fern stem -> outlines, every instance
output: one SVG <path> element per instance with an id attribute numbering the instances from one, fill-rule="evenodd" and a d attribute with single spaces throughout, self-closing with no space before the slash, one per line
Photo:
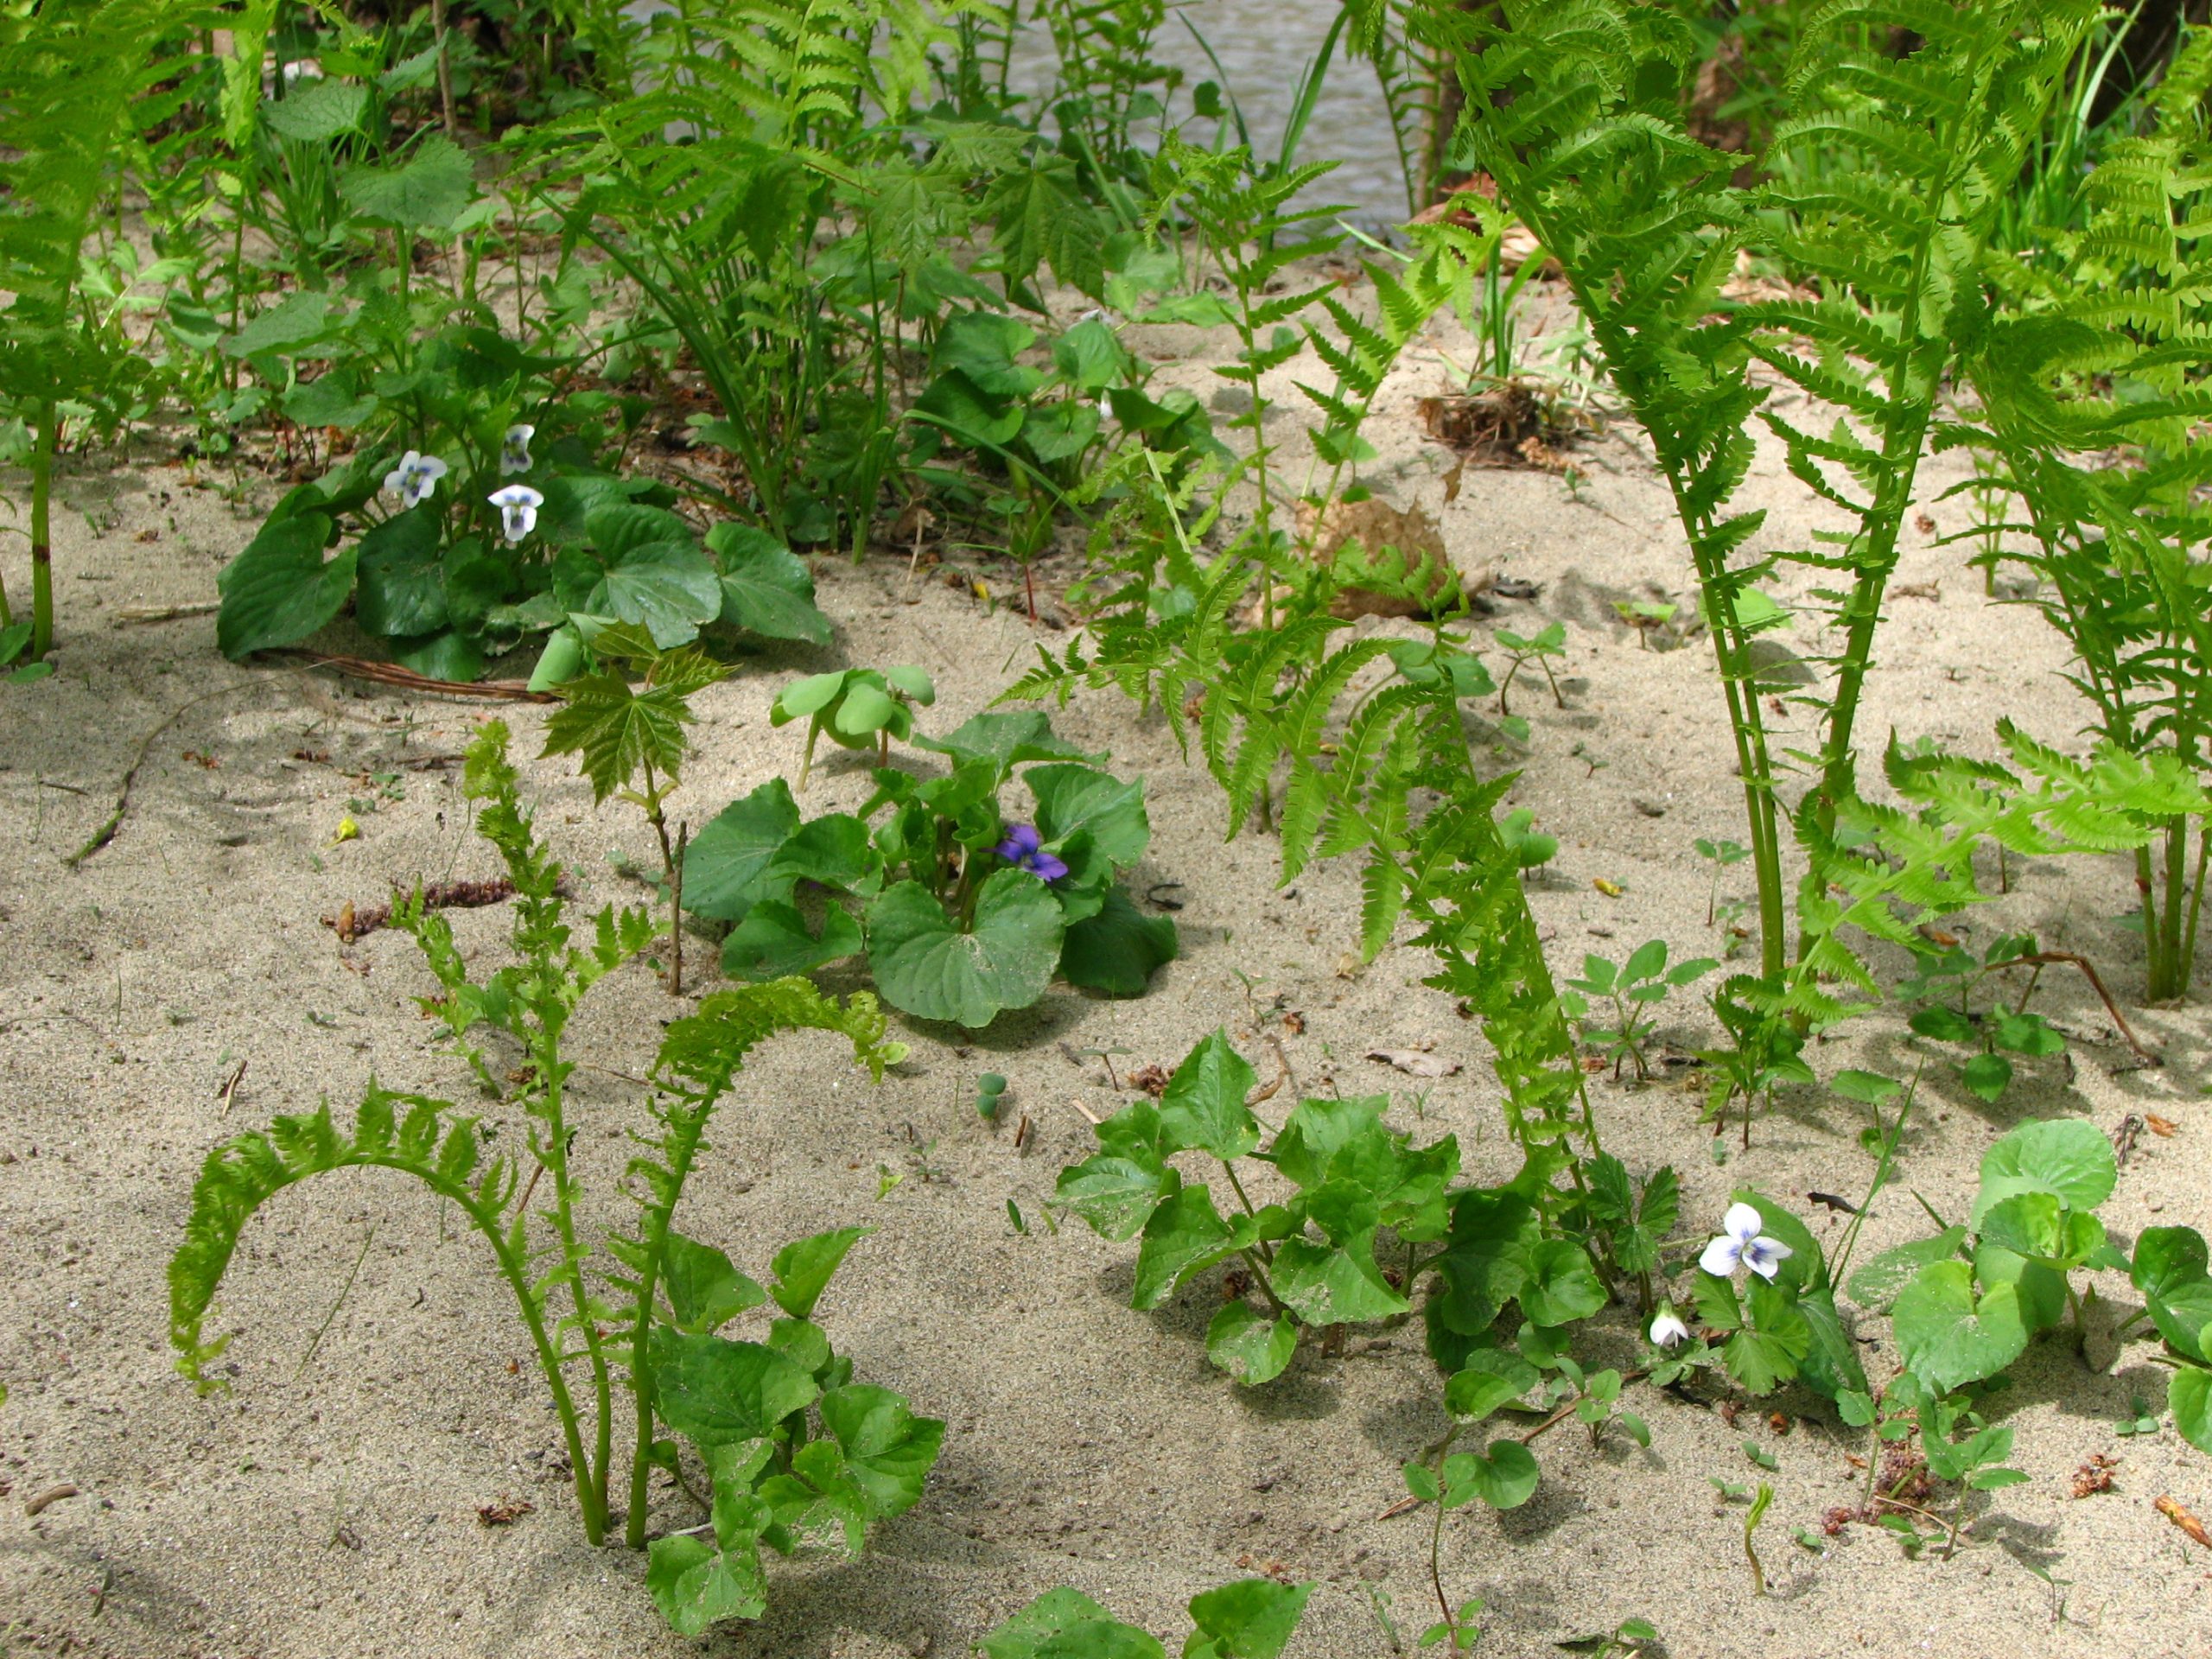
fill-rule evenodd
<path id="1" fill-rule="evenodd" d="M 704 1126 L 704 1110 L 680 1106 L 671 1113 L 667 1143 L 666 1200 L 647 1207 L 640 1233 L 638 1300 L 630 1342 L 630 1373 L 636 1418 L 625 1541 L 632 1550 L 645 1547 L 655 1399 L 650 1349 L 653 1310 L 670 1232 L 673 1209 L 695 1160 Z"/>
<path id="2" fill-rule="evenodd" d="M 54 631 L 51 547 L 49 518 L 52 465 L 58 436 L 59 417 L 55 404 L 49 400 L 40 406 L 32 463 L 32 486 L 29 532 L 31 568 L 33 631 L 29 656 L 35 661 L 44 658 L 51 648 Z"/>

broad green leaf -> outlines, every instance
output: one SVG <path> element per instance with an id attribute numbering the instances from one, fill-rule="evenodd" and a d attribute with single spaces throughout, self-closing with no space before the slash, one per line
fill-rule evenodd
<path id="1" fill-rule="evenodd" d="M 669 1427 L 703 1446 L 728 1444 L 768 1436 L 784 1418 L 813 1402 L 820 1391 L 813 1377 L 786 1357 L 765 1345 L 656 1326 L 651 1341 L 656 1408 Z"/>
<path id="2" fill-rule="evenodd" d="M 725 1252 L 671 1232 L 668 1236 L 662 1272 L 676 1325 L 690 1333 L 709 1333 L 767 1299 L 761 1286 L 735 1268 Z"/>
<path id="3" fill-rule="evenodd" d="M 1072 1588 L 1060 1587 L 1039 1597 L 980 1640 L 979 1648 L 987 1659 L 1165 1659 L 1164 1650 L 1154 1638 L 1112 1619 L 1101 1605 Z"/>
<path id="4" fill-rule="evenodd" d="M 696 1536 L 676 1535 L 651 1541 L 645 1583 L 655 1604 L 672 1628 L 683 1636 L 699 1636 L 715 1622 L 728 1618 L 758 1619 L 766 1610 L 766 1584 L 754 1548 L 725 1552 Z"/>
<path id="5" fill-rule="evenodd" d="M 1469 1354 L 1465 1365 L 1446 1380 L 1445 1406 L 1453 1417 L 1465 1422 L 1480 1421 L 1521 1396 L 1541 1379 L 1541 1373 L 1519 1355 L 1503 1348 L 1480 1348 Z"/>
<path id="6" fill-rule="evenodd" d="M 791 975 L 809 973 L 829 963 L 858 955 L 866 946 L 858 922 L 841 906 L 832 903 L 825 910 L 821 934 L 810 932 L 804 917 L 792 905 L 777 899 L 763 899 L 752 905 L 744 918 L 724 939 L 721 958 L 723 974 L 734 979 L 763 982 Z"/>
<path id="7" fill-rule="evenodd" d="M 599 804 L 633 782 L 648 763 L 658 772 L 664 785 L 680 777 L 687 741 L 683 728 L 696 718 L 682 692 L 671 685 L 635 690 L 620 673 L 605 672 L 576 677 L 562 685 L 563 706 L 547 721 L 544 754 L 575 753 Z"/>
<path id="8" fill-rule="evenodd" d="M 2001 1138 L 1985 1154 L 1980 1165 L 1980 1188 L 1969 1222 L 1978 1230 L 1988 1209 L 2017 1193 L 2033 1191 L 2053 1193 L 2072 1210 L 2092 1211 L 2110 1196 L 2117 1178 L 2117 1160 L 2112 1143 L 2093 1124 L 2079 1120 L 2038 1120 L 2021 1125 Z"/>
<path id="9" fill-rule="evenodd" d="M 236 334 L 224 338 L 219 347 L 226 354 L 240 359 L 256 358 L 266 353 L 291 353 L 325 340 L 343 320 L 343 312 L 334 317 L 334 296 L 326 290 L 302 289 L 257 313 Z"/>
<path id="10" fill-rule="evenodd" d="M 1150 835 L 1142 779 L 1123 782 L 1102 771 L 1079 765 L 1047 765 L 1031 767 L 1021 778 L 1037 801 L 1037 828 L 1046 842 L 1055 842 L 1080 830 L 1089 830 L 1098 850 L 1115 865 L 1125 867 L 1136 861 L 1147 848 Z"/>
<path id="11" fill-rule="evenodd" d="M 439 544 L 439 516 L 432 504 L 427 502 L 373 526 L 362 536 L 359 548 L 356 617 L 365 632 L 382 638 L 429 634 L 447 626 L 448 609 L 442 550 Z"/>
<path id="12" fill-rule="evenodd" d="M 848 671 L 838 671 L 808 676 L 790 683 L 779 695 L 772 712 L 772 722 L 779 725 L 815 714 L 830 704 L 842 691 L 848 677 Z"/>
<path id="13" fill-rule="evenodd" d="M 2178 1432 L 2193 1447 L 2212 1455 L 2212 1371 L 2190 1366 L 2176 1372 L 2171 1382 L 2168 1402 Z M 2199 1342 L 2200 1350 L 2212 1344 L 2212 1326 L 2208 1326 Z"/>
<path id="14" fill-rule="evenodd" d="M 1056 1184 L 1055 1202 L 1083 1217 L 1101 1236 L 1122 1243 L 1138 1235 L 1170 1186 L 1166 1174 L 1157 1157 L 1136 1158 L 1102 1151 L 1082 1163 L 1062 1169 Z"/>
<path id="15" fill-rule="evenodd" d="M 1184 1649 L 1184 1659 L 1276 1659 L 1297 1628 L 1313 1585 L 1286 1585 L 1264 1577 L 1232 1582 L 1195 1596 L 1187 1605 L 1197 1630 Z"/>
<path id="16" fill-rule="evenodd" d="M 1927 1264 L 1957 1258 L 1967 1236 L 1967 1228 L 1955 1224 L 1934 1237 L 1910 1242 L 1876 1255 L 1851 1274 L 1847 1289 L 1853 1300 L 1876 1313 L 1887 1313 L 1898 1293 Z"/>
<path id="17" fill-rule="evenodd" d="M 1459 1507 L 1476 1496 L 1493 1509 L 1503 1510 L 1517 1507 L 1532 1497 L 1541 1478 L 1536 1460 L 1528 1448 L 1515 1440 L 1492 1440 L 1486 1453 L 1454 1453 L 1444 1459 L 1442 1504 L 1447 1509 Z"/>
<path id="18" fill-rule="evenodd" d="M 1144 1227 L 1133 1288 L 1132 1306 L 1143 1311 L 1160 1306 L 1184 1279 L 1224 1259 L 1235 1250 L 1234 1236 L 1215 1208 L 1209 1188 L 1202 1184 L 1182 1184 L 1170 1173 L 1171 1188 L 1154 1209 Z"/>
<path id="19" fill-rule="evenodd" d="M 1255 1071 L 1231 1046 L 1224 1030 L 1217 1028 L 1198 1044 L 1176 1069 L 1161 1098 L 1159 1109 L 1160 1127 L 1173 1148 L 1201 1148 L 1226 1163 L 1251 1153 L 1259 1145 L 1260 1126 L 1244 1102 L 1256 1083 Z"/>
<path id="20" fill-rule="evenodd" d="M 280 137 L 303 143 L 325 143 L 344 134 L 359 130 L 371 96 L 366 86 L 353 81 L 328 78 L 297 84 L 281 99 L 264 100 L 259 110 L 264 124 Z"/>
<path id="21" fill-rule="evenodd" d="M 1059 957 L 1065 931 L 1061 913 L 1047 887 L 1030 873 L 1008 867 L 987 876 L 976 893 L 973 925 L 961 930 L 931 892 L 916 881 L 903 881 L 886 890 L 869 908 L 867 919 L 868 950 L 880 993 L 891 1006 L 924 1019 L 954 1021 L 975 1030 L 988 1025 L 1002 1009 L 1027 1007 L 1046 993 Z"/>
<path id="22" fill-rule="evenodd" d="M 1116 332 L 1103 318 L 1090 317 L 1070 327 L 1053 343 L 1052 353 L 1056 367 L 1067 383 L 1079 391 L 1096 394 L 1125 378 L 1130 378 L 1135 365 Z"/>
<path id="23" fill-rule="evenodd" d="M 219 577 L 218 643 L 225 657 L 238 662 L 256 651 L 300 643 L 334 619 L 354 588 L 359 545 L 349 545 L 326 561 L 323 551 L 332 528 L 330 520 L 318 512 L 288 518 L 265 526 Z"/>
<path id="24" fill-rule="evenodd" d="M 831 624 L 816 605 L 813 577 L 804 563 L 784 544 L 759 527 L 725 522 L 709 531 L 705 542 L 719 566 L 721 593 L 721 620 L 764 637 L 826 645 L 831 638 Z"/>
<path id="25" fill-rule="evenodd" d="M 1811 1326 L 1793 1296 L 1785 1289 L 1755 1276 L 1749 1281 L 1745 1301 L 1750 1321 L 1730 1338 L 1723 1354 L 1731 1374 L 1752 1394 L 1763 1394 L 1796 1376 L 1813 1344 Z"/>
<path id="26" fill-rule="evenodd" d="M 423 139 L 407 162 L 396 165 L 354 165 L 340 170 L 339 189 L 351 211 L 362 218 L 418 232 L 451 230 L 475 194 L 473 168 L 466 153 L 440 133 Z"/>
<path id="27" fill-rule="evenodd" d="M 917 738 L 917 746 L 962 760 L 983 760 L 994 762 L 1001 774 L 1011 766 L 1030 761 L 1090 759 L 1080 749 L 1053 734 L 1047 715 L 1039 709 L 977 714 L 943 739 Z"/>
<path id="28" fill-rule="evenodd" d="M 2200 1333 L 2212 1317 L 2212 1278 L 2209 1278 L 2206 1240 L 2194 1229 L 2181 1225 L 2146 1228 L 2138 1237 L 2131 1275 L 2135 1287 L 2142 1292 L 2158 1332 L 2176 1351 L 2202 1363 L 2212 1358 L 2201 1343 Z"/>
<path id="29" fill-rule="evenodd" d="M 593 546 L 564 548 L 556 559 L 553 575 L 556 591 L 570 611 L 609 617 L 645 628 L 657 646 L 665 650 L 691 643 L 702 626 L 716 619 L 722 603 L 721 579 L 682 521 L 656 508 L 625 505 L 595 509 L 587 519 Z"/>
<path id="30" fill-rule="evenodd" d="M 932 357 L 938 368 L 959 370 L 984 391 L 1019 398 L 1035 390 L 1044 378 L 1038 371 L 1018 363 L 1019 355 L 1036 343 L 1036 332 L 1018 319 L 999 311 L 971 310 L 955 313 L 943 322 Z"/>
<path id="31" fill-rule="evenodd" d="M 1355 1238 L 1341 1248 L 1302 1236 L 1287 1237 L 1279 1245 L 1269 1277 L 1279 1298 L 1304 1323 L 1315 1326 L 1376 1320 L 1409 1311 L 1409 1303 L 1384 1281 L 1372 1255 L 1372 1234 Z"/>
<path id="32" fill-rule="evenodd" d="M 878 1517 L 889 1517 L 903 1513 L 919 1499 L 926 1476 L 939 1457 L 945 1426 L 942 1421 L 914 1417 L 903 1398 L 886 1389 L 853 1383 L 823 1395 L 819 1407 L 823 1421 L 842 1449 L 849 1478 L 868 1497 Z"/>
<path id="33" fill-rule="evenodd" d="M 1848 1390 L 1864 1391 L 1868 1384 L 1857 1345 L 1842 1323 L 1832 1285 L 1802 1293 L 1796 1306 L 1810 1332 L 1811 1343 L 1800 1367 L 1802 1379 L 1821 1395 L 1834 1400 Z"/>
<path id="34" fill-rule="evenodd" d="M 1173 918 L 1145 916 L 1117 885 L 1107 890 L 1100 912 L 1066 926 L 1058 968 L 1061 976 L 1072 984 L 1122 998 L 1143 995 L 1157 969 L 1178 957 L 1180 942 Z"/>
<path id="35" fill-rule="evenodd" d="M 724 809 L 691 839 L 683 862 L 683 907 L 693 914 L 712 919 L 741 920 L 760 895 L 759 884 L 772 858 L 800 825 L 800 814 L 786 782 L 777 777 Z"/>
<path id="36" fill-rule="evenodd" d="M 473 682 L 481 676 L 484 662 L 482 649 L 476 639 L 457 628 L 447 628 L 430 634 L 393 639 L 390 643 L 395 662 L 425 678 L 462 683 Z"/>
<path id="37" fill-rule="evenodd" d="M 775 1281 L 771 1293 L 778 1305 L 794 1318 L 809 1319 L 819 1298 L 853 1245 L 874 1230 L 867 1227 L 849 1227 L 824 1232 L 792 1242 L 779 1251 L 770 1265 Z"/>
<path id="38" fill-rule="evenodd" d="M 2025 1349 L 2029 1333 L 2021 1316 L 2016 1288 L 2010 1285 L 1993 1287 L 1980 1299 L 1974 1294 L 1974 1269 L 1963 1261 L 1942 1261 L 1925 1266 L 1897 1297 L 1893 1312 L 1894 1334 L 1909 1369 L 1937 1394 L 1947 1394 L 1967 1382 L 1986 1379 L 2018 1357 Z"/>
<path id="39" fill-rule="evenodd" d="M 2001 1098 L 2012 1080 L 2013 1068 L 2010 1060 L 2001 1054 L 1988 1052 L 1974 1056 L 1961 1067 L 1961 1077 L 1969 1091 L 1992 1104 Z"/>
<path id="40" fill-rule="evenodd" d="M 864 896 L 871 894 L 880 884 L 883 861 L 874 847 L 866 823 L 851 813 L 832 813 L 808 821 L 779 848 L 763 876 L 766 893 L 780 898 L 788 897 L 797 881 L 804 880 Z"/>
<path id="41" fill-rule="evenodd" d="M 1270 1317 L 1241 1299 L 1226 1303 L 1210 1323 L 1206 1338 L 1208 1356 L 1212 1363 L 1245 1386 L 1257 1386 L 1274 1379 L 1287 1366 L 1296 1347 L 1297 1328 L 1288 1314 Z"/>
<path id="42" fill-rule="evenodd" d="M 1556 1328 L 1588 1317 L 1605 1304 L 1606 1294 L 1583 1247 L 1569 1239 L 1548 1239 L 1536 1245 L 1530 1254 L 1529 1276 L 1518 1293 L 1522 1309 L 1530 1320 L 1540 1326 Z"/>

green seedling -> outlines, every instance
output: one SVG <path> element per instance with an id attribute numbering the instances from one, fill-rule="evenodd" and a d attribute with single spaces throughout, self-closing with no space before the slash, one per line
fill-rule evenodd
<path id="1" fill-rule="evenodd" d="M 1550 862 L 1559 851 L 1558 837 L 1535 830 L 1534 809 L 1516 808 L 1508 812 L 1499 822 L 1499 835 L 1521 871 L 1537 869 Z"/>
<path id="2" fill-rule="evenodd" d="M 976 1080 L 976 1108 L 979 1116 L 987 1121 L 995 1121 L 1001 1114 L 1002 1101 L 1007 1084 L 1004 1076 L 997 1073 L 983 1073 Z"/>
<path id="3" fill-rule="evenodd" d="M 1673 990 L 1694 982 L 1719 966 L 1712 958 L 1696 958 L 1668 966 L 1669 948 L 1663 940 L 1652 940 L 1640 947 L 1620 966 L 1596 955 L 1586 955 L 1582 977 L 1567 981 L 1560 1000 L 1562 1011 L 1576 1025 L 1580 1040 L 1604 1058 L 1611 1058 L 1617 1082 L 1624 1063 L 1633 1062 L 1638 1081 L 1649 1079 L 1650 1072 L 1645 1052 L 1656 1028 L 1657 1007 Z M 1601 999 L 1611 1006 L 1611 1024 L 1592 1014 L 1591 999 Z"/>
<path id="4" fill-rule="evenodd" d="M 918 667 L 899 665 L 882 670 L 853 669 L 810 676 L 791 683 L 780 692 L 771 709 L 771 725 L 780 727 L 803 718 L 809 723 L 799 780 L 801 791 L 806 787 L 819 739 L 825 734 L 842 747 L 853 749 L 875 748 L 879 765 L 887 766 L 890 740 L 909 741 L 914 730 L 912 708 L 934 703 L 936 693 L 931 678 Z"/>
<path id="5" fill-rule="evenodd" d="M 1166 1648 L 1149 1633 L 1114 1618 L 1102 1605 L 1072 1588 L 1062 1587 L 1042 1595 L 982 1638 L 976 1649 L 986 1659 L 1165 1659 Z M 1185 1659 L 1278 1659 L 1297 1630 L 1313 1584 L 1288 1585 L 1262 1577 L 1232 1582 L 1192 1598 L 1187 1609 L 1194 1627 L 1179 1650 Z"/>
<path id="6" fill-rule="evenodd" d="M 1493 630 L 1493 638 L 1499 650 L 1507 655 L 1510 665 L 1498 689 L 1498 708 L 1501 716 L 1510 714 L 1508 700 L 1514 683 L 1523 668 L 1534 661 L 1544 676 L 1559 709 L 1565 709 L 1564 698 L 1552 668 L 1553 660 L 1565 660 L 1565 623 L 1554 620 L 1531 638 L 1503 628 Z"/>
<path id="7" fill-rule="evenodd" d="M 1622 1621 L 1611 1630 L 1557 1642 L 1554 1646 L 1564 1651 L 1584 1656 L 1589 1659 L 1636 1659 L 1660 1638 L 1656 1626 L 1646 1619 L 1633 1617 Z"/>
<path id="8" fill-rule="evenodd" d="M 1722 871 L 1748 856 L 1748 849 L 1734 841 L 1723 839 L 1718 841 L 1700 836 L 1693 844 L 1696 854 L 1713 865 L 1708 894 L 1707 926 L 1713 925 L 1718 917 L 1718 889 Z"/>
<path id="9" fill-rule="evenodd" d="M 1766 1593 L 1766 1581 L 1764 1568 L 1754 1546 L 1754 1535 L 1768 1512 L 1773 1499 L 1773 1490 L 1768 1483 L 1760 1482 L 1745 1519 L 1743 1529 L 1744 1551 L 1752 1575 L 1755 1595 L 1763 1598 Z"/>

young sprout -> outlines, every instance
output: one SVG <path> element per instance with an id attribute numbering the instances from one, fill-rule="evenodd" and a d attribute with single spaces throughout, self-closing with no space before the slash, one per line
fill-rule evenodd
<path id="1" fill-rule="evenodd" d="M 499 465 L 502 476 L 525 474 L 531 470 L 532 461 L 529 447 L 537 429 L 532 424 L 518 423 L 508 428 L 503 437 Z"/>
<path id="2" fill-rule="evenodd" d="M 1762 1218 L 1758 1208 L 1749 1203 L 1737 1202 L 1724 1215 L 1721 1232 L 1709 1242 L 1700 1258 L 1700 1269 L 1718 1278 L 1731 1278 L 1739 1268 L 1745 1268 L 1770 1281 L 1775 1278 L 1781 1262 L 1794 1255 L 1792 1249 L 1777 1239 L 1761 1232 Z"/>
<path id="3" fill-rule="evenodd" d="M 383 481 L 385 490 L 399 494 L 406 509 L 411 509 L 429 499 L 448 470 L 447 463 L 435 456 L 423 454 L 410 448 Z"/>
<path id="4" fill-rule="evenodd" d="M 995 1121 L 999 1115 L 1007 1083 L 1003 1074 L 984 1073 L 976 1077 L 976 1109 L 980 1116 L 988 1121 Z"/>
<path id="5" fill-rule="evenodd" d="M 487 496 L 487 502 L 501 512 L 503 535 L 509 544 L 518 543 L 531 533 L 536 525 L 537 511 L 545 499 L 541 493 L 527 486 L 517 484 L 505 486 Z"/>

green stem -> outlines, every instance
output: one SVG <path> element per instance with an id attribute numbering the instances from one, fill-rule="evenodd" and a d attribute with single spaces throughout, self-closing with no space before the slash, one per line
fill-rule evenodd
<path id="1" fill-rule="evenodd" d="M 611 1379 L 605 1348 L 582 1271 L 586 1252 L 579 1248 L 574 1214 L 574 1187 L 569 1169 L 563 1080 L 564 1068 L 559 1058 L 557 1027 L 543 1027 L 532 1046 L 532 1057 L 543 1091 L 540 1108 L 546 1132 L 538 1157 L 554 1179 L 554 1221 L 563 1256 L 563 1275 L 569 1281 L 577 1323 L 591 1366 L 596 1408 L 595 1455 L 590 1465 L 590 1480 L 602 1525 L 607 1509 L 608 1471 L 612 1449 Z"/>
<path id="2" fill-rule="evenodd" d="M 654 1303 L 671 1228 L 674 1199 L 665 1205 L 656 1205 L 647 1214 L 642 1232 L 637 1309 L 630 1342 L 630 1372 L 636 1417 L 625 1542 L 632 1550 L 645 1547 L 655 1400 L 649 1353 Z M 667 1190 L 678 1194 L 688 1176 L 698 1143 L 698 1136 L 670 1135 L 672 1148 Z"/>
<path id="3" fill-rule="evenodd" d="M 49 519 L 52 462 L 58 435 L 59 419 L 56 405 L 50 401 L 41 404 L 32 465 L 30 540 L 33 631 L 29 652 L 31 660 L 42 659 L 51 648 L 53 638 L 52 553 Z"/>

